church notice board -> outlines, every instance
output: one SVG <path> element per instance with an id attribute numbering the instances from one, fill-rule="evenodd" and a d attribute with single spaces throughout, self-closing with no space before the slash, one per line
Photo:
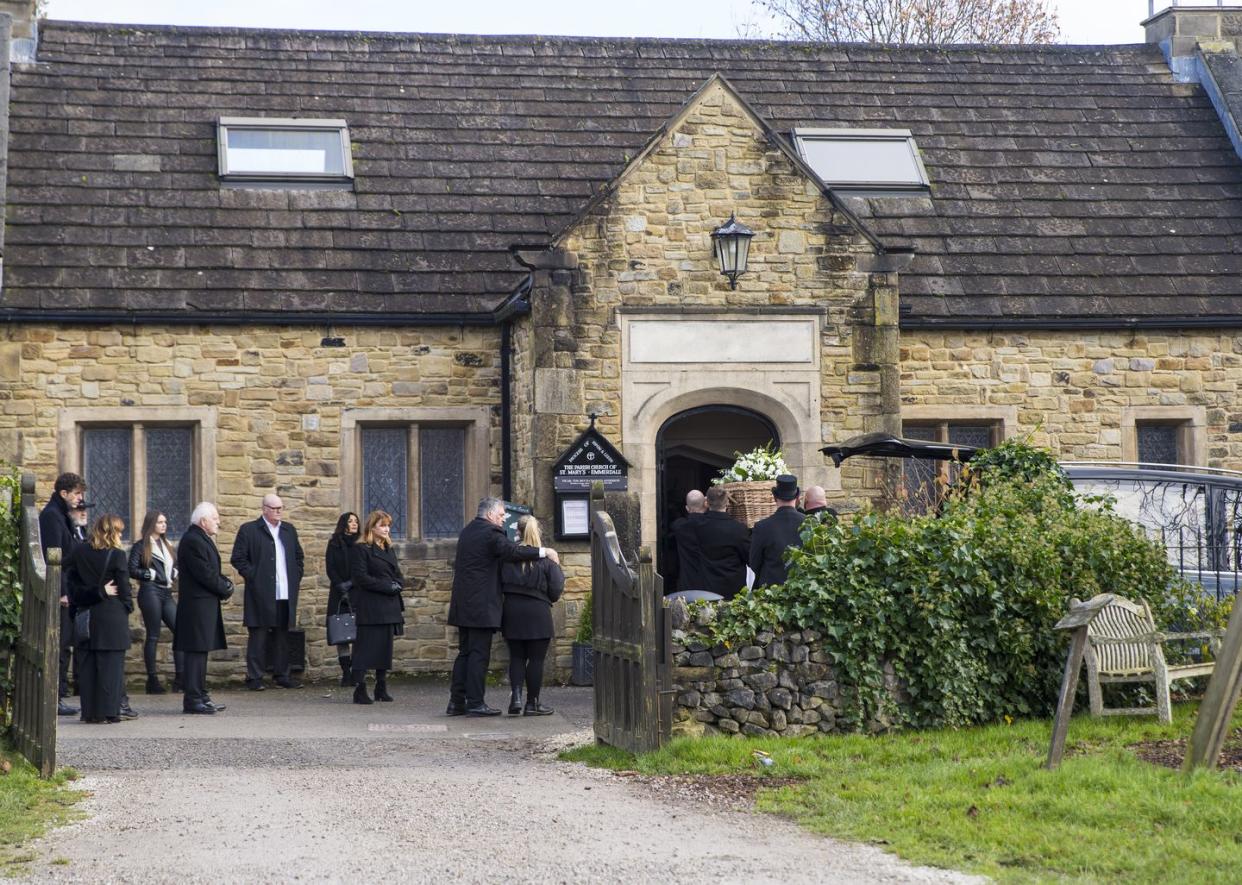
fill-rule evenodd
<path id="1" fill-rule="evenodd" d="M 594 482 L 601 481 L 605 491 L 625 491 L 628 487 L 628 462 L 612 444 L 595 428 L 593 415 L 591 425 L 558 459 L 553 469 L 553 487 L 557 499 L 555 532 L 558 539 L 581 539 L 589 537 L 589 493 Z"/>

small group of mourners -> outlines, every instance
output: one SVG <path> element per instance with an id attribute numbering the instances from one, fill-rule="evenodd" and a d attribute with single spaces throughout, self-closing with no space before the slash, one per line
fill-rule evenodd
<path id="1" fill-rule="evenodd" d="M 177 546 L 168 538 L 169 515 L 155 510 L 146 514 L 137 540 L 125 551 L 126 526 L 121 516 L 103 512 L 89 526 L 85 479 L 74 473 L 63 473 L 39 519 L 43 552 L 56 547 L 62 552 L 59 715 L 79 715 L 84 723 L 115 723 L 136 717 L 125 690 L 125 656 L 130 644 L 129 617 L 137 604 L 145 630 L 143 652 L 147 694 L 183 693 L 183 713 L 209 715 L 226 710 L 212 700 L 206 686 L 208 653 L 227 647 L 221 605 L 233 595 L 234 585 L 224 573 L 216 539 L 221 524 L 218 509 L 208 501 L 196 505 Z M 502 712 L 486 704 L 484 693 L 493 635 L 499 629 L 509 648 L 510 714 L 541 716 L 554 712 L 540 700 L 545 660 L 553 634 L 551 608 L 563 592 L 565 580 L 556 550 L 543 546 L 539 523 L 529 514 L 518 521 L 519 542 L 506 535 L 504 501 L 488 496 L 459 536 L 448 623 L 458 629 L 458 653 L 453 664 L 448 716 L 495 716 Z M 336 646 L 342 686 L 353 687 L 355 704 L 393 701 L 386 678 L 393 667 L 394 638 L 404 633 L 404 580 L 391 538 L 392 516 L 377 509 L 362 519 L 355 512 L 341 513 L 324 555 L 329 584 L 328 615 L 352 614 L 356 631 Z M 299 688 L 290 671 L 290 631 L 296 624 L 298 593 L 304 570 L 304 554 L 295 528 L 283 518 L 283 502 L 275 493 L 263 497 L 260 517 L 239 527 L 229 561 L 245 582 L 243 622 L 247 628 L 246 688 L 263 691 L 269 669 L 277 687 Z M 174 673 L 169 689 L 161 682 L 156 655 L 162 626 L 172 632 Z M 82 709 L 69 705 L 71 665 Z M 374 673 L 374 690 L 367 691 L 370 673 Z"/>

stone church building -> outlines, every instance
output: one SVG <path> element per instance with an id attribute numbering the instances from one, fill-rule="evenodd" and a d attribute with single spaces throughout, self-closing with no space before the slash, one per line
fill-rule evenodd
<path id="1" fill-rule="evenodd" d="M 685 489 L 702 486 L 736 451 L 774 440 L 804 484 L 822 483 L 838 509 L 853 510 L 878 494 L 864 461 L 834 468 L 818 449 L 870 430 L 972 444 L 1026 437 L 1068 459 L 1141 460 L 1242 468 L 1242 146 L 1241 10 L 1174 7 L 1148 20 L 1146 45 L 925 47 L 275 31 L 31 22 L 29 1 L 2 0 L 14 17 L 0 87 L 4 212 L 0 337 L 0 456 L 38 474 L 41 495 L 61 470 L 84 472 L 92 500 L 136 525 L 149 507 L 167 511 L 177 533 L 197 499 L 219 503 L 225 557 L 240 523 L 257 517 L 262 493 L 279 492 L 308 552 L 301 618 L 310 675 L 336 666 L 322 628 L 327 589 L 321 555 L 339 512 L 384 508 L 395 515 L 400 559 L 412 585 L 398 651 L 404 671 L 444 671 L 454 651 L 446 615 L 455 535 L 486 493 L 533 507 L 548 530 L 574 530 L 553 470 L 596 413 L 596 427 L 628 462 L 629 541 L 655 548 Z M 563 553 L 571 586 L 556 610 L 562 668 L 588 582 L 585 542 L 551 539 Z M 723 276 L 712 236 L 732 219 L 753 233 L 743 273 Z M 232 649 L 211 664 L 216 678 L 241 678 L 241 604 L 225 606 Z"/>

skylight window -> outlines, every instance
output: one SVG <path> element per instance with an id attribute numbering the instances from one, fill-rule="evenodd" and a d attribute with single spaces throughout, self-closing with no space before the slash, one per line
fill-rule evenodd
<path id="1" fill-rule="evenodd" d="M 260 118 L 224 118 L 218 121 L 219 174 L 222 178 L 263 181 L 283 180 L 346 181 L 353 178 L 348 129 L 345 120 Z"/>
<path id="2" fill-rule="evenodd" d="M 832 129 L 801 128 L 794 130 L 794 140 L 800 154 L 824 182 L 835 189 L 846 191 L 909 192 L 925 192 L 929 186 L 929 181 L 910 130 Z"/>

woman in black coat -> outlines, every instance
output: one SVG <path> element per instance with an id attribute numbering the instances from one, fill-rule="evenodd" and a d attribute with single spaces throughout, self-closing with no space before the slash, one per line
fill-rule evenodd
<path id="1" fill-rule="evenodd" d="M 145 515 L 139 540 L 131 547 L 128 558 L 128 571 L 130 578 L 138 582 L 137 600 L 145 628 L 144 662 L 147 675 L 146 694 L 166 694 L 159 680 L 156 663 L 158 642 L 162 624 L 175 631 L 177 606 L 173 596 L 172 587 L 177 575 L 174 550 L 167 538 L 167 520 L 165 514 L 158 511 L 150 511 Z M 172 690 L 179 693 L 182 689 L 183 653 L 174 651 L 174 674 Z"/>
<path id="2" fill-rule="evenodd" d="M 386 682 L 387 671 L 392 668 L 393 636 L 403 634 L 403 601 L 401 594 L 404 583 L 390 539 L 391 516 L 382 511 L 374 511 L 368 515 L 362 534 L 350 550 L 352 588 L 351 598 L 357 626 L 357 638 L 353 647 L 352 666 L 356 684 L 353 701 L 359 704 L 373 704 L 366 691 L 366 670 L 376 670 L 375 700 L 392 701 Z"/>
<path id="3" fill-rule="evenodd" d="M 360 522 L 356 513 L 348 512 L 340 515 L 335 530 L 328 543 L 325 554 L 325 569 L 330 585 L 326 617 L 352 611 L 349 591 L 352 586 L 351 573 L 350 551 L 359 534 Z M 347 643 L 336 647 L 341 671 L 340 686 L 355 686 L 352 670 L 351 646 Z"/>
<path id="4" fill-rule="evenodd" d="M 83 652 L 79 684 L 82 704 L 81 721 L 92 723 L 120 723 L 121 704 L 124 688 L 124 657 L 130 644 L 129 615 L 134 608 L 129 580 L 127 558 L 122 547 L 124 524 L 120 517 L 105 513 L 99 517 L 91 528 L 87 543 L 77 545 L 70 556 L 66 569 L 67 583 L 78 621 L 89 621 L 87 637 L 79 641 Z"/>
<path id="5" fill-rule="evenodd" d="M 550 715 L 554 710 L 540 703 L 540 694 L 547 651 L 554 633 L 550 606 L 561 597 L 564 587 L 564 574 L 557 562 L 546 558 L 522 562 L 505 562 L 501 568 L 501 587 L 503 599 L 502 632 L 509 649 L 509 675 L 511 687 L 511 698 L 508 710 L 509 715 Z M 533 516 L 527 515 L 520 518 L 517 525 L 522 545 L 538 548 L 542 546 L 539 524 Z M 522 703 L 522 685 L 526 686 L 527 697 L 524 709 Z"/>

